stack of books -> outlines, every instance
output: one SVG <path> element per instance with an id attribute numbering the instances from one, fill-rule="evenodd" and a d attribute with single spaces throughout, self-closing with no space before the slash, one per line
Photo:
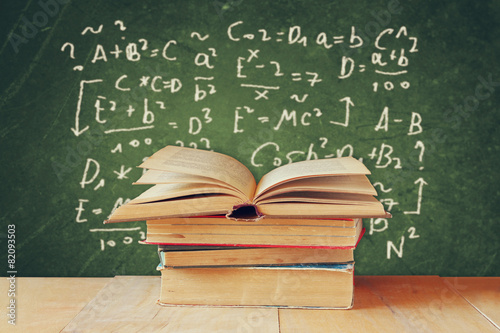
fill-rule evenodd
<path id="1" fill-rule="evenodd" d="M 140 167 L 148 169 L 135 184 L 155 184 L 136 198 L 116 209 L 105 223 L 147 220 L 147 237 L 144 243 L 157 245 L 160 259 L 161 283 L 160 303 L 167 305 L 261 306 L 313 308 L 351 308 L 353 299 L 354 258 L 353 251 L 364 233 L 362 217 L 391 217 L 374 197 L 377 193 L 366 176 L 370 172 L 361 162 L 351 157 L 312 160 L 293 163 L 279 167 L 263 176 L 258 185 L 249 170 L 242 164 L 229 156 L 213 152 L 173 146 L 167 146 L 151 156 Z"/>

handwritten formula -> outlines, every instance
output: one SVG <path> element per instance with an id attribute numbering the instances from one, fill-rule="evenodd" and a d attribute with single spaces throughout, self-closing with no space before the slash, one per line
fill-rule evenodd
<path id="1" fill-rule="evenodd" d="M 419 54 L 419 41 L 406 26 L 385 27 L 375 38 L 367 39 L 354 24 L 346 29 L 311 32 L 299 25 L 283 26 L 279 31 L 257 26 L 242 20 L 229 21 L 224 27 L 159 38 L 159 34 L 139 36 L 127 22 L 117 20 L 113 23 L 82 26 L 78 40 L 67 40 L 60 47 L 60 54 L 70 75 L 80 78 L 68 111 L 75 117 L 67 131 L 83 142 L 92 136 L 105 140 L 109 147 L 104 160 L 89 156 L 77 166 L 81 173 L 79 184 L 80 198 L 75 204 L 74 222 L 101 236 L 97 246 L 103 252 L 134 244 L 145 238 L 145 227 L 104 227 L 101 223 L 115 208 L 131 199 L 126 191 L 116 196 L 113 206 L 101 206 L 95 195 L 121 182 L 131 183 L 136 180 L 131 175 L 140 161 L 127 158 L 127 154 L 135 149 L 144 151 L 144 158 L 166 144 L 213 150 L 225 145 L 235 150 L 227 152 L 258 173 L 298 160 L 351 156 L 361 159 L 374 171 L 384 169 L 385 181 L 372 180 L 387 211 L 400 213 L 408 217 L 420 215 L 425 209 L 424 191 L 428 184 L 422 176 L 425 166 L 424 117 L 415 104 L 403 110 L 391 104 L 391 95 L 412 97 L 414 83 L 411 79 L 412 63 Z M 405 245 L 420 239 L 418 227 L 411 225 L 400 238 L 387 240 L 385 249 L 380 250 L 387 260 L 403 256 Z M 392 226 L 388 219 L 366 219 L 367 237 L 378 237 Z M 394 188 L 404 188 L 408 195 L 404 201 L 394 195 Z M 361 145 L 358 137 L 368 137 Z M 379 138 L 370 144 L 370 136 Z M 411 176 L 401 177 L 402 170 Z"/>

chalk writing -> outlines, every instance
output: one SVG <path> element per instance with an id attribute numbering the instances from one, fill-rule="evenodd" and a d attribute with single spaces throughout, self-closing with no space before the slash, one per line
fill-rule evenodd
<path id="1" fill-rule="evenodd" d="M 117 193 L 113 204 L 105 206 L 97 199 L 103 188 L 133 182 L 138 176 L 134 167 L 140 159 L 167 144 L 218 151 L 221 139 L 232 143 L 237 158 L 258 172 L 301 160 L 353 156 L 369 163 L 374 170 L 386 171 L 389 175 L 400 170 L 411 173 L 411 182 L 375 179 L 374 184 L 387 211 L 402 213 L 404 217 L 419 216 L 424 209 L 423 187 L 429 184 L 418 173 L 424 170 L 425 140 L 421 140 L 425 122 L 417 105 L 401 110 L 391 104 L 390 96 L 404 94 L 409 96 L 416 85 L 409 79 L 414 58 L 418 52 L 419 41 L 406 26 L 384 27 L 369 39 L 355 24 L 337 30 L 311 31 L 299 25 L 283 25 L 279 30 L 258 26 L 249 21 L 239 20 L 224 23 L 223 28 L 199 29 L 164 38 L 134 34 L 135 24 L 117 19 L 109 23 L 82 25 L 79 37 L 88 42 L 65 41 L 58 47 L 62 57 L 67 59 L 73 75 L 80 75 L 71 110 L 74 120 L 68 129 L 79 140 L 85 141 L 90 133 L 99 132 L 106 143 L 100 154 L 81 157 L 71 166 L 78 168 L 80 197 L 75 203 L 75 223 L 93 226 L 129 199 L 125 197 L 126 193 Z M 112 237 L 99 236 L 98 246 L 102 252 L 133 244 L 146 236 L 140 228 L 92 228 L 88 231 Z M 405 246 L 420 239 L 416 227 L 411 226 L 404 234 L 386 242 L 386 258 L 402 258 Z M 388 219 L 379 218 L 366 221 L 369 236 L 376 237 L 391 229 Z M 229 1 L 215 6 L 220 17 L 240 3 Z M 403 187 L 409 194 L 406 201 L 397 196 Z M 83 51 L 79 45 L 93 45 Z M 365 136 L 359 142 L 360 128 Z"/>

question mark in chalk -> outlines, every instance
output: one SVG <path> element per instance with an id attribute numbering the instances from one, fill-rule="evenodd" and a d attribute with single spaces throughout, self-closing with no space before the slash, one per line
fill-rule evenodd
<path id="1" fill-rule="evenodd" d="M 200 142 L 205 142 L 205 147 L 206 149 L 210 149 L 210 143 L 208 139 L 206 138 L 202 138 L 201 137 Z"/>
<path id="2" fill-rule="evenodd" d="M 114 25 L 119 25 L 120 30 L 122 31 L 126 30 L 126 26 L 125 28 L 123 21 L 120 20 L 116 20 L 114 23 Z"/>
<path id="3" fill-rule="evenodd" d="M 319 138 L 319 140 L 323 142 L 322 143 L 320 146 L 321 148 L 325 148 L 325 146 L 328 141 L 328 139 L 324 137 Z"/>
<path id="4" fill-rule="evenodd" d="M 72 43 L 68 42 L 64 43 L 61 49 L 62 52 L 64 52 L 67 47 L 70 47 L 70 57 L 71 59 L 75 59 L 74 52 L 74 45 Z"/>
<path id="5" fill-rule="evenodd" d="M 421 148 L 421 150 L 419 156 L 419 162 L 421 163 L 423 159 L 423 156 L 425 151 L 425 147 L 422 141 L 418 140 L 414 148 L 415 149 Z M 422 166 L 420 166 L 419 169 L 420 170 L 424 169 L 424 167 Z"/>
<path id="6" fill-rule="evenodd" d="M 74 52 L 74 46 L 72 43 L 68 42 L 65 42 L 61 48 L 61 51 L 64 52 L 66 48 L 70 47 L 68 48 L 70 48 L 69 54 L 70 52 L 70 57 L 71 59 L 75 59 Z M 82 71 L 84 66 L 78 65 L 74 67 L 73 66 L 73 70 L 77 71 L 75 70 Z"/>

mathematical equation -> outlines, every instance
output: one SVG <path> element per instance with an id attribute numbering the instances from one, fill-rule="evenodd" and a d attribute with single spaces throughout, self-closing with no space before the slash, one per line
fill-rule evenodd
<path id="1" fill-rule="evenodd" d="M 95 193 L 112 184 L 122 181 L 130 183 L 129 174 L 137 163 L 118 158 L 109 171 L 109 155 L 123 155 L 130 150 L 151 146 L 155 143 L 154 129 L 168 131 L 169 144 L 211 150 L 218 136 L 232 137 L 253 168 L 275 167 L 298 160 L 350 156 L 373 161 L 376 169 L 422 171 L 424 167 L 425 144 L 421 138 L 424 131 L 422 114 L 416 110 L 399 110 L 390 105 L 369 111 L 378 115 L 376 122 L 369 123 L 353 120 L 352 113 L 368 99 L 383 94 L 411 94 L 410 63 L 418 52 L 418 38 L 411 35 L 405 26 L 383 29 L 371 42 L 364 39 L 354 26 L 335 34 L 324 32 L 308 33 L 299 25 L 276 31 L 255 27 L 251 23 L 240 21 L 230 23 L 225 31 L 211 32 L 193 31 L 188 35 L 162 41 L 139 38 L 119 19 L 112 25 L 89 26 L 82 29 L 81 38 L 88 39 L 99 35 L 116 36 L 115 42 L 95 43 L 92 50 L 79 50 L 77 44 L 69 41 L 60 46 L 61 55 L 68 57 L 73 73 L 80 73 L 86 78 L 79 81 L 74 110 L 74 121 L 68 131 L 85 143 L 95 136 L 112 143 L 112 148 L 105 152 L 105 162 L 88 157 L 77 163 L 82 172 L 79 184 L 83 194 L 76 204 L 75 222 L 84 225 L 102 222 L 103 217 L 131 198 L 117 197 L 113 207 L 98 207 Z M 362 125 L 375 133 L 389 133 L 394 126 L 409 139 L 410 147 L 397 148 L 389 140 L 375 145 L 368 150 L 355 148 L 356 142 L 336 146 L 330 135 L 333 129 L 344 130 Z M 98 245 L 102 251 L 122 245 L 129 245 L 145 238 L 144 231 L 140 228 L 89 228 L 89 232 L 120 236 L 102 237 Z M 401 208 L 404 215 L 421 215 L 424 186 L 428 185 L 423 177 L 415 177 L 410 184 L 400 181 L 403 186 L 411 186 L 416 193 L 413 206 Z M 387 240 L 386 256 L 389 260 L 394 252 L 401 259 L 405 241 L 419 239 L 416 228 L 412 226 L 400 240 Z M 383 197 L 381 201 L 389 212 L 401 203 L 391 196 L 392 189 L 377 181 L 375 186 Z M 388 219 L 369 219 L 368 235 L 381 234 L 390 227 Z M 309 142 L 292 142 L 293 150 L 287 135 L 291 131 L 295 133 L 317 132 L 317 138 Z M 294 51 L 299 55 L 318 54 L 329 62 L 298 59 L 288 59 Z M 236 95 L 231 103 L 213 102 L 226 91 Z M 334 90 L 339 97 L 329 97 L 328 107 L 317 97 Z M 360 57 L 358 50 L 371 48 L 370 57 Z M 361 79 L 355 89 L 342 83 Z M 172 110 L 171 106 L 180 103 L 189 111 Z M 125 132 L 137 136 L 126 140 L 119 134 Z M 121 65 L 128 64 L 141 64 L 140 68 Z M 269 108 L 269 102 L 282 107 Z M 344 133 L 355 138 L 355 132 Z"/>

